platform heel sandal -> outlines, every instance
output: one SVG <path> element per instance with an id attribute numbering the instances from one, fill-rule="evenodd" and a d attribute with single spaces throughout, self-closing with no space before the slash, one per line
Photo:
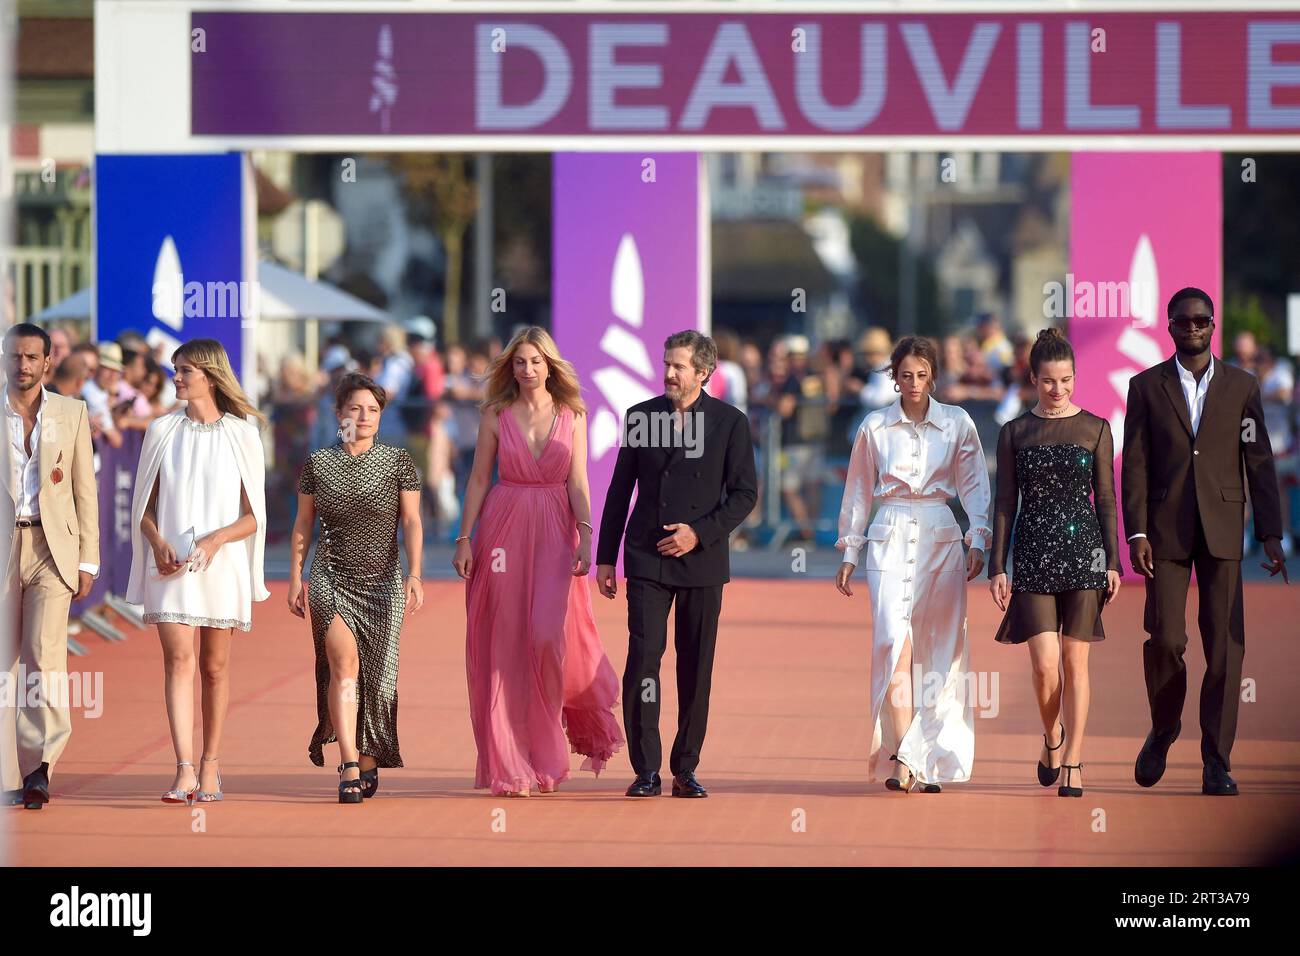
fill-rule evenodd
<path id="1" fill-rule="evenodd" d="M 340 779 L 338 786 L 338 802 L 342 804 L 361 804 L 364 798 L 361 779 L 351 780 Z M 358 762 L 350 761 L 339 765 L 338 770 L 340 776 L 347 769 L 355 767 L 359 768 Z"/>
<path id="2" fill-rule="evenodd" d="M 369 770 L 362 770 L 360 773 L 360 779 L 363 785 L 363 796 L 367 799 L 374 797 L 378 790 L 379 786 L 379 768 L 376 767 Z"/>

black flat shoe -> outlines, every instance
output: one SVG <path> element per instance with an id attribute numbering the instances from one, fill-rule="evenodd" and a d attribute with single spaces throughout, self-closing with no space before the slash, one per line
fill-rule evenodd
<path id="1" fill-rule="evenodd" d="M 1052 768 L 1039 761 L 1037 765 L 1037 774 L 1040 785 L 1044 787 L 1049 787 L 1055 784 L 1059 778 L 1061 767 Z M 1061 723 L 1061 741 L 1054 747 L 1048 745 L 1046 733 L 1043 735 L 1044 745 L 1049 752 L 1053 752 L 1061 748 L 1065 742 L 1065 729 Z"/>
<path id="2" fill-rule="evenodd" d="M 920 793 L 938 793 L 942 792 L 942 788 L 940 784 L 936 783 L 927 783 L 922 785 Z"/>
<path id="3" fill-rule="evenodd" d="M 27 776 L 24 780 L 22 799 L 25 809 L 34 810 L 40 810 L 50 799 L 48 787 L 49 783 L 46 767 L 43 763 L 42 766 Z"/>
<path id="4" fill-rule="evenodd" d="M 692 771 L 687 771 L 674 776 L 672 788 L 672 796 L 686 798 L 708 798 L 708 792 L 696 779 Z"/>
<path id="5" fill-rule="evenodd" d="M 1080 787 L 1075 787 L 1070 785 L 1072 777 L 1072 770 L 1082 770 L 1084 766 L 1080 763 L 1075 765 L 1062 764 L 1062 769 L 1066 770 L 1066 783 L 1062 785 L 1058 788 L 1058 796 L 1063 797 L 1082 797 L 1084 790 Z"/>
<path id="6" fill-rule="evenodd" d="M 1202 791 L 1204 795 L 1227 796 L 1233 796 L 1238 795 L 1238 786 L 1218 760 L 1212 760 L 1204 765 Z"/>
<path id="7" fill-rule="evenodd" d="M 1147 788 L 1154 786 L 1161 778 L 1165 772 L 1167 755 L 1169 750 L 1181 731 L 1181 720 L 1171 734 L 1159 735 L 1154 729 L 1148 734 L 1136 760 L 1134 773 L 1135 781 L 1141 786 Z"/>
<path id="8" fill-rule="evenodd" d="M 368 770 L 363 770 L 359 773 L 362 784 L 363 797 L 367 799 L 374 797 L 378 790 L 379 786 L 379 768 L 377 767 Z"/>
<path id="9" fill-rule="evenodd" d="M 627 797 L 642 797 L 659 796 L 661 792 L 661 776 L 657 773 L 639 774 L 626 792 Z"/>
<path id="10" fill-rule="evenodd" d="M 350 780 L 341 779 L 338 784 L 338 802 L 342 804 L 362 804 L 363 796 L 362 782 L 360 779 Z M 339 765 L 338 771 L 340 775 L 347 769 L 355 767 L 359 768 L 358 762 L 350 761 Z"/>

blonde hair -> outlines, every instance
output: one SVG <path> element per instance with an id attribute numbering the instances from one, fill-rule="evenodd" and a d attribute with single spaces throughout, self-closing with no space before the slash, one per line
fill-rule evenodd
<path id="1" fill-rule="evenodd" d="M 524 344 L 531 344 L 540 352 L 549 367 L 545 387 L 557 404 L 566 406 L 579 415 L 585 413 L 585 405 L 581 399 L 578 378 L 572 364 L 561 357 L 553 339 L 545 329 L 532 325 L 515 334 L 508 344 L 490 363 L 485 373 L 486 395 L 480 407 L 486 411 L 499 412 L 512 404 L 519 396 L 519 387 L 513 372 L 513 362 L 516 351 Z"/>
<path id="2" fill-rule="evenodd" d="M 267 420 L 253 405 L 240 386 L 223 345 L 215 339 L 199 338 L 185 343 L 176 350 L 172 357 L 173 367 L 183 359 L 202 371 L 209 381 L 217 408 L 223 413 L 230 413 L 246 420 L 253 419 L 263 423 Z"/>

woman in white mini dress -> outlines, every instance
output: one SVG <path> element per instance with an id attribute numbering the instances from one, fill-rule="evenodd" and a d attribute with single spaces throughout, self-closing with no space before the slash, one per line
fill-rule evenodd
<path id="1" fill-rule="evenodd" d="M 871 412 L 862 422 L 853 447 L 839 521 L 838 548 L 845 550 L 836 583 L 841 593 L 851 597 L 850 579 L 861 555 L 864 562 L 872 608 L 871 718 L 872 726 L 868 780 L 884 780 L 888 789 L 907 791 L 919 782 L 924 793 L 939 793 L 944 783 L 969 780 L 974 756 L 973 712 L 966 629 L 966 583 L 980 573 L 989 539 L 990 484 L 984 454 L 970 416 L 960 407 L 941 404 L 931 397 L 938 365 L 937 349 L 927 338 L 902 338 L 891 357 L 891 374 L 901 398 L 888 407 Z M 962 534 L 947 501 L 959 498 L 969 520 L 964 561 Z M 879 506 L 869 527 L 873 504 Z"/>
<path id="2" fill-rule="evenodd" d="M 222 798 L 218 751 L 229 697 L 228 664 L 233 629 L 251 630 L 252 603 L 269 597 L 262 574 L 265 535 L 264 454 L 257 422 L 261 420 L 237 382 L 224 349 L 216 340 L 197 339 L 183 345 L 173 356 L 177 397 L 187 405 L 154 421 L 147 430 L 137 474 L 132 513 L 133 558 L 127 600 L 144 605 L 146 623 L 157 625 L 163 650 L 166 706 L 177 762 L 176 778 L 161 799 L 166 803 L 214 802 Z M 199 768 L 193 764 L 194 676 L 195 672 L 194 631 L 200 634 L 199 662 L 202 675 L 203 756 Z"/>

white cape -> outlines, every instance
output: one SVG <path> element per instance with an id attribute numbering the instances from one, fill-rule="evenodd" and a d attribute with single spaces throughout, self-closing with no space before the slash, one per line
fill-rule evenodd
<path id="1" fill-rule="evenodd" d="M 224 547 L 245 549 L 250 565 L 253 601 L 264 601 L 271 595 L 265 586 L 263 571 L 266 525 L 265 496 L 265 454 L 257 424 L 227 413 L 223 431 L 229 441 L 257 526 L 254 535 Z M 184 407 L 155 419 L 146 431 L 136 477 L 131 515 L 132 564 L 126 600 L 137 605 L 143 603 L 145 571 L 151 549 L 140 530 L 140 525 L 165 452 L 173 439 L 185 413 Z"/>

